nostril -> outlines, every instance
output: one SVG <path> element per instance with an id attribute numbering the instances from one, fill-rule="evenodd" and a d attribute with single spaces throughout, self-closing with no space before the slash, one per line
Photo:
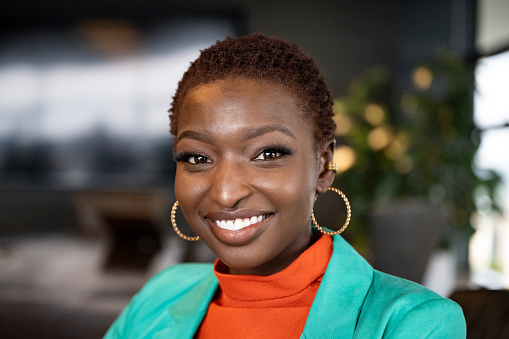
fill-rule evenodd
<path id="1" fill-rule="evenodd" d="M 234 186 L 230 185 L 227 187 L 222 187 L 221 189 L 217 190 L 216 194 L 213 194 L 213 199 L 223 207 L 232 208 L 237 207 L 240 202 L 251 195 L 251 189 L 248 187 L 243 187 L 239 185 Z"/>
<path id="2" fill-rule="evenodd" d="M 245 182 L 245 176 L 238 165 L 224 165 L 216 167 L 217 171 L 213 178 L 212 186 L 210 192 L 211 197 L 220 205 L 227 208 L 234 208 L 244 199 L 248 197 L 252 194 L 252 187 Z"/>

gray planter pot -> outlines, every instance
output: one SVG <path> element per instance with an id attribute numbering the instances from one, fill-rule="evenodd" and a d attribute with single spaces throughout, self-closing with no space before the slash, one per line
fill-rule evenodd
<path id="1" fill-rule="evenodd" d="M 378 270 L 417 282 L 421 282 L 430 256 L 438 244 L 445 228 L 445 218 L 439 206 L 435 206 L 421 199 L 411 198 L 403 200 L 377 205 L 371 214 L 368 225 L 370 230 L 373 260 L 372 264 Z"/>

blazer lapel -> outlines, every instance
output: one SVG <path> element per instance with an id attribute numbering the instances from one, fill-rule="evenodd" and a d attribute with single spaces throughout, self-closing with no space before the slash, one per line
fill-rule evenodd
<path id="1" fill-rule="evenodd" d="M 218 284 L 217 279 L 213 273 L 212 273 L 189 290 L 185 292 L 179 300 L 169 308 L 168 313 L 169 318 L 168 325 L 164 330 L 155 333 L 154 338 L 192 338 L 199 327 L 208 309 L 208 307 L 216 292 Z"/>
<path id="2" fill-rule="evenodd" d="M 373 281 L 373 269 L 340 235 L 333 236 L 333 253 L 309 313 L 301 338 L 314 338 L 318 337 L 329 338 L 352 338 L 363 303 Z"/>

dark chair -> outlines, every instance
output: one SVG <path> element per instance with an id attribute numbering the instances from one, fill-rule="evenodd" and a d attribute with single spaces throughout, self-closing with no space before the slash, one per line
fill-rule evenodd
<path id="1" fill-rule="evenodd" d="M 493 290 L 481 289 L 477 290 L 458 291 L 453 293 L 450 298 L 459 304 L 462 308 L 466 319 L 467 327 L 467 339 L 494 339 L 509 338 L 509 291 L 505 290 Z"/>

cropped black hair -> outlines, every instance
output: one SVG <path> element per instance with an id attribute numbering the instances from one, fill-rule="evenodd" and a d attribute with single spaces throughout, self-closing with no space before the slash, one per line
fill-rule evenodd
<path id="1" fill-rule="evenodd" d="M 197 85 L 209 83 L 229 77 L 243 77 L 263 80 L 282 85 L 290 91 L 295 97 L 305 115 L 310 118 L 314 125 L 314 135 L 317 145 L 334 138 L 336 125 L 333 119 L 334 114 L 332 110 L 333 100 L 329 89 L 325 83 L 323 76 L 317 66 L 315 60 L 303 53 L 298 46 L 273 37 L 267 37 L 261 34 L 254 34 L 238 38 L 227 38 L 202 51 L 200 55 L 190 66 L 179 83 L 170 108 L 170 131 L 175 137 L 177 133 L 177 124 L 182 103 L 188 92 Z"/>

